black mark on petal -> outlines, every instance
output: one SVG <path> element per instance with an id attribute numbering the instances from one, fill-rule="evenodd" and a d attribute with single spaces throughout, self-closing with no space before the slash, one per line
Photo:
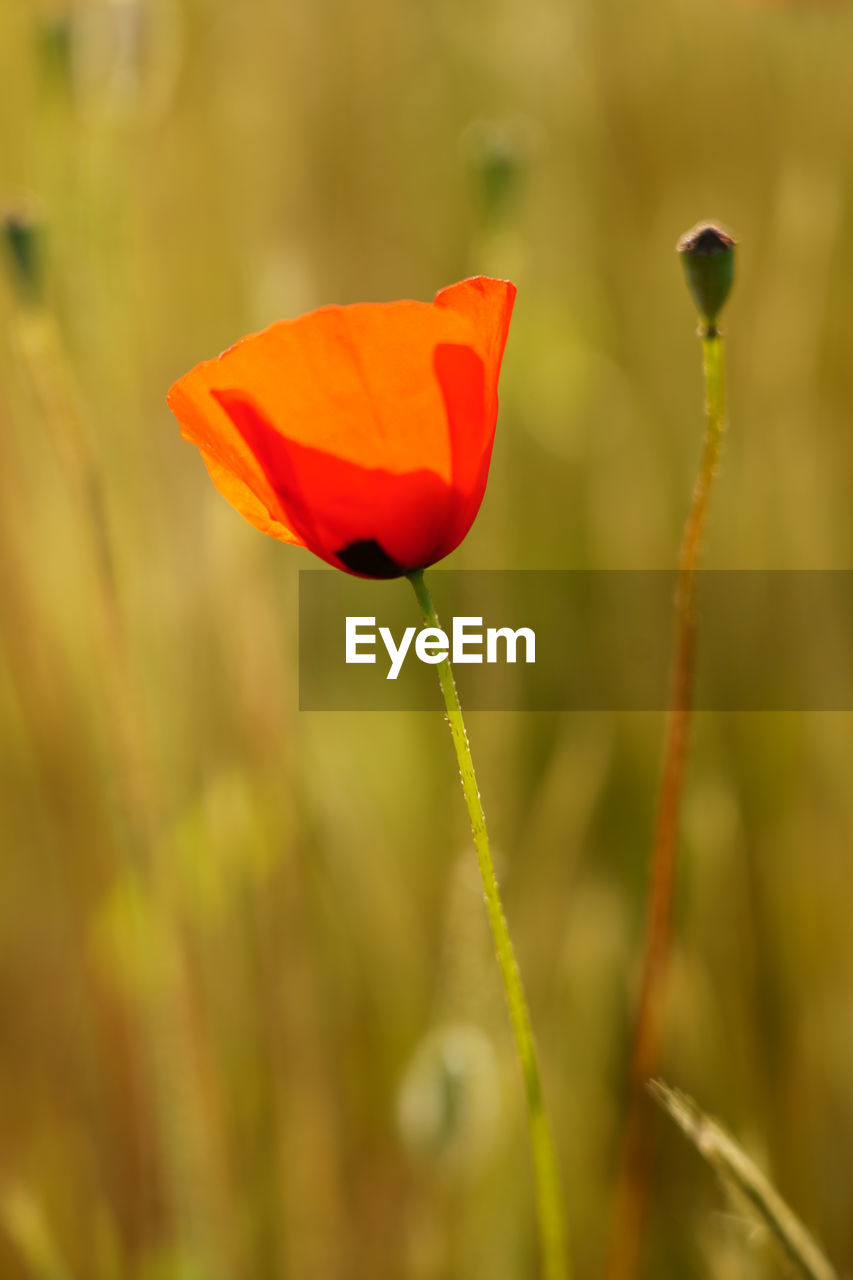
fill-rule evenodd
<path id="1" fill-rule="evenodd" d="M 357 574 L 380 579 L 388 579 L 402 576 L 407 571 L 395 562 L 375 539 L 358 539 L 350 542 L 334 553 L 346 568 Z"/>

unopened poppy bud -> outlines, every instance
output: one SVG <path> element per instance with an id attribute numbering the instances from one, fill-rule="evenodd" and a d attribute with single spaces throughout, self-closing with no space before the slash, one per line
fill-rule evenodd
<path id="1" fill-rule="evenodd" d="M 73 19 L 70 12 L 50 15 L 43 19 L 36 32 L 38 54 L 45 85 L 49 89 L 68 93 L 71 87 L 72 77 L 74 34 Z"/>
<path id="2" fill-rule="evenodd" d="M 488 225 L 503 221 L 511 209 L 517 194 L 520 179 L 527 161 L 529 147 L 522 124 L 514 121 L 503 122 L 484 119 L 478 119 L 471 122 L 463 133 L 461 141 L 463 155 L 470 173 L 482 217 Z"/>
<path id="3" fill-rule="evenodd" d="M 40 219 L 32 211 L 18 208 L 5 210 L 0 221 L 15 284 L 28 301 L 35 301 L 41 298 L 43 279 L 43 226 Z"/>
<path id="4" fill-rule="evenodd" d="M 734 279 L 734 255 L 735 239 L 718 225 L 710 222 L 701 222 L 683 235 L 677 245 L 689 289 L 707 331 L 714 332 L 719 315 L 728 297 Z"/>
<path id="5" fill-rule="evenodd" d="M 480 1029 L 469 1023 L 437 1028 L 422 1041 L 410 1062 L 403 1079 L 398 1100 L 398 1120 L 402 1138 L 412 1155 L 448 1169 L 471 1170 L 489 1154 L 500 1131 L 500 1069 L 492 1042 Z"/>

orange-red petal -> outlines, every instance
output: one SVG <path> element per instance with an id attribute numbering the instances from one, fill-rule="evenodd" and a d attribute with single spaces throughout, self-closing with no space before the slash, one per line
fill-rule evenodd
<path id="1" fill-rule="evenodd" d="M 455 494 L 443 479 L 424 467 L 398 475 L 379 468 L 364 468 L 326 452 L 285 439 L 240 392 L 222 392 L 216 396 L 265 471 L 288 520 L 302 543 L 333 565 L 351 567 L 343 552 L 354 544 L 377 543 L 399 573 L 439 559 L 444 553 L 439 533 L 450 526 Z"/>
<path id="2" fill-rule="evenodd" d="M 508 334 L 509 326 L 517 290 L 510 281 L 477 276 L 440 290 L 435 299 L 435 305 L 452 311 L 464 317 L 471 323 L 476 334 L 476 348 L 484 361 L 485 371 L 485 385 L 495 412 L 497 407 L 497 383 Z"/>

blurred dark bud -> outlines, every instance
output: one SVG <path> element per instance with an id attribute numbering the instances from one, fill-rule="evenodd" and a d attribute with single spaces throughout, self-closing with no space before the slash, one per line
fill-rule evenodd
<path id="1" fill-rule="evenodd" d="M 30 303 L 41 302 L 44 289 L 44 242 L 45 234 L 44 221 L 34 209 L 21 206 L 4 210 L 0 218 L 7 257 L 15 286 L 22 298 Z"/>
<path id="2" fill-rule="evenodd" d="M 517 196 L 524 173 L 528 165 L 532 148 L 530 130 L 523 121 L 502 121 L 478 119 L 471 122 L 464 131 L 461 140 L 462 154 L 473 183 L 481 217 L 487 225 L 505 220 Z"/>
<path id="3" fill-rule="evenodd" d="M 72 67 L 73 49 L 73 19 L 70 12 L 56 12 L 42 18 L 39 22 L 36 31 L 37 52 L 44 84 L 48 90 L 68 95 L 72 89 L 73 71 Z"/>
<path id="4" fill-rule="evenodd" d="M 77 108 L 96 117 L 109 118 L 134 126 L 154 123 L 164 115 L 172 100 L 183 56 L 185 21 L 184 6 L 173 0 L 56 0 L 37 26 L 37 41 L 45 85 L 54 91 L 65 90 Z"/>
<path id="5" fill-rule="evenodd" d="M 709 332 L 715 331 L 717 319 L 729 295 L 734 277 L 734 259 L 735 239 L 718 224 L 703 221 L 683 235 L 677 245 L 689 289 L 700 315 L 705 329 Z"/>

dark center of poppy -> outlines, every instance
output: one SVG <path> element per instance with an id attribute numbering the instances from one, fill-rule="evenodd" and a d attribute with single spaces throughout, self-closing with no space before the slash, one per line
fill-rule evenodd
<path id="1" fill-rule="evenodd" d="M 344 566 L 355 573 L 379 579 L 388 579 L 402 576 L 407 571 L 392 559 L 377 540 L 372 538 L 353 540 L 334 553 Z"/>

